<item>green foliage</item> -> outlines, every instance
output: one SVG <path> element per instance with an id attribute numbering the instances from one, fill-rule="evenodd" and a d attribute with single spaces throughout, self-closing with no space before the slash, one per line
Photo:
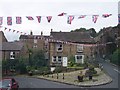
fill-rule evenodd
<path id="1" fill-rule="evenodd" d="M 47 60 L 46 60 L 44 55 L 44 51 L 40 50 L 39 51 L 35 51 L 32 55 L 32 60 L 31 58 L 32 66 L 35 66 L 37 68 L 45 66 L 47 66 Z"/>
<path id="2" fill-rule="evenodd" d="M 86 31 L 86 28 L 81 28 L 79 29 L 71 30 L 71 32 L 80 32 L 83 31 L 81 32 Z"/>
<path id="3" fill-rule="evenodd" d="M 67 65 L 71 67 L 74 66 L 75 62 L 75 57 L 74 56 L 70 56 L 69 60 L 67 61 L 70 63 Z"/>
<path id="4" fill-rule="evenodd" d="M 120 65 L 120 48 L 116 50 L 113 54 L 111 58 L 111 62 L 115 64 Z"/>

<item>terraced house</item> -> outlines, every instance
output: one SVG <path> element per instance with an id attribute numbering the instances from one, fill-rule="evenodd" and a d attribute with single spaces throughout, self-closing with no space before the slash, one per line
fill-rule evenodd
<path id="1" fill-rule="evenodd" d="M 53 32 L 51 29 L 51 32 L 49 36 L 45 36 L 41 31 L 41 34 L 39 35 L 33 35 L 33 33 L 31 30 L 30 35 L 21 35 L 19 39 L 19 41 L 15 42 L 5 42 L 1 43 L 4 44 L 1 51 L 4 59 L 16 59 L 20 57 L 20 56 L 22 57 L 29 58 L 32 53 L 29 51 L 44 50 L 45 52 L 45 58 L 49 61 L 49 65 L 52 66 L 63 66 L 63 61 L 66 60 L 68 61 L 71 57 L 74 57 L 76 63 L 80 63 L 83 64 L 85 59 L 92 59 L 90 58 L 94 57 L 95 51 L 95 45 L 96 45 L 93 37 L 91 37 L 90 32 Z"/>
<path id="2" fill-rule="evenodd" d="M 1 44 L 0 42 L 1 49 L 0 47 L 1 56 L 2 60 L 10 60 L 19 59 L 19 57 L 20 57 L 23 50 L 22 51 L 23 47 L 23 43 L 21 42 L 8 42 L 5 36 L 4 37 L 4 33 L 2 31 L 0 32 L 1 42 L 0 40 Z"/>
<path id="3" fill-rule="evenodd" d="M 54 66 L 55 65 L 61 65 L 63 64 L 63 60 L 65 59 L 69 60 L 72 56 L 73 57 L 75 58 L 75 62 L 77 63 L 81 63 L 83 64 L 85 59 L 91 59 L 89 58 L 93 57 L 95 50 L 94 51 L 95 45 L 94 38 L 90 36 L 90 33 L 86 32 L 51 32 L 51 37 L 53 37 L 55 41 L 53 42 L 49 42 L 49 54 L 50 64 Z"/>

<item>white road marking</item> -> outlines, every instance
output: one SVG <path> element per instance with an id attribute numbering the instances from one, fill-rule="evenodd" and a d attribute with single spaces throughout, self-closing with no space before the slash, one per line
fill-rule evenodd
<path id="1" fill-rule="evenodd" d="M 118 69 L 113 69 L 117 72 L 120 73 L 120 71 L 116 70 Z"/>

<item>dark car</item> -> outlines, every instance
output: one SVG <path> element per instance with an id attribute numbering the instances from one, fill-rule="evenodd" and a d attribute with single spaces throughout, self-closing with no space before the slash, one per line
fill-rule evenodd
<path id="1" fill-rule="evenodd" d="M 0 90 L 18 90 L 19 86 L 17 81 L 16 83 L 16 80 L 13 78 L 3 78 L 0 82 Z"/>

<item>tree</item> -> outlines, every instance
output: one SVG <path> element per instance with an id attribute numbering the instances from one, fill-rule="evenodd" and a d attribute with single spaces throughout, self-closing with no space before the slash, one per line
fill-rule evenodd
<path id="1" fill-rule="evenodd" d="M 32 62 L 32 66 L 35 66 L 37 68 L 45 66 L 47 66 L 47 60 L 45 58 L 44 51 L 42 50 L 37 50 L 39 51 L 35 51 L 33 52 L 31 62 Z"/>

